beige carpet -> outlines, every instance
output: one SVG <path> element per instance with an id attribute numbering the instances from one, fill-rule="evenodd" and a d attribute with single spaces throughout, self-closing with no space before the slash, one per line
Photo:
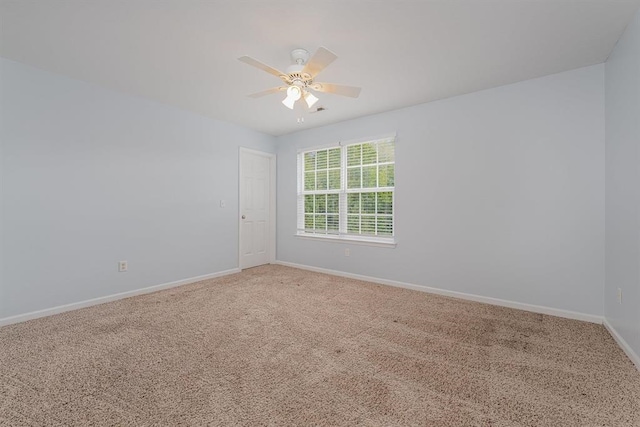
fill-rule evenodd
<path id="1" fill-rule="evenodd" d="M 264 266 L 231 276 L 0 328 L 0 426 L 134 425 L 258 425 L 587 426 L 640 426 L 640 375 L 602 326 L 361 282 L 279 266 Z"/>

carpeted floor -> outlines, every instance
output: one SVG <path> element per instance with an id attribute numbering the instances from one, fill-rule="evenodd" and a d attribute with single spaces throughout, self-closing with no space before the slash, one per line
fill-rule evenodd
<path id="1" fill-rule="evenodd" d="M 263 266 L 230 276 L 0 328 L 0 426 L 135 425 L 302 425 L 541 426 L 640 426 L 640 375 L 602 326 L 330 276 L 279 266 Z"/>

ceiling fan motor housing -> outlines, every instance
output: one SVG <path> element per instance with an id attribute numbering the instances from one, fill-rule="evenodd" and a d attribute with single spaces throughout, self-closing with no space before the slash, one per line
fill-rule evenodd
<path id="1" fill-rule="evenodd" d="M 302 72 L 310 57 L 309 51 L 299 48 L 291 51 L 291 59 L 293 64 L 286 68 L 286 72 L 288 76 L 289 84 L 298 86 L 302 88 L 309 86 L 312 82 L 312 77 L 307 73 Z"/>

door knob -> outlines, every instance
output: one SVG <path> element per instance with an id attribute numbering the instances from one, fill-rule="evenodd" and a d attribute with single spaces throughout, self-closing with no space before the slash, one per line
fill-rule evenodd
<path id="1" fill-rule="evenodd" d="M 245 215 L 241 215 L 243 216 L 241 217 L 243 220 L 247 218 L 246 217 Z"/>

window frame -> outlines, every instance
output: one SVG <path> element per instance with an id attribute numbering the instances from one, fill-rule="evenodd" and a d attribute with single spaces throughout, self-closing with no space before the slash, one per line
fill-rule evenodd
<path id="1" fill-rule="evenodd" d="M 360 244 L 364 245 L 386 247 L 396 247 L 396 227 L 395 168 L 396 160 L 395 155 L 396 133 L 374 137 L 357 139 L 319 146 L 298 149 L 296 157 L 297 165 L 297 209 L 296 218 L 297 228 L 295 236 L 304 239 Z M 392 140 L 394 145 L 394 157 L 392 162 L 382 162 L 382 166 L 394 164 L 394 186 L 379 187 L 379 169 L 381 163 L 376 157 L 376 162 L 371 165 L 376 165 L 376 187 L 370 187 L 348 188 L 348 178 L 347 173 L 350 167 L 348 163 L 348 147 L 360 144 L 384 142 L 386 140 Z M 378 193 L 387 193 L 391 193 L 392 208 L 389 216 L 391 220 L 392 233 L 388 235 L 356 234 L 348 233 L 348 194 L 375 193 L 376 207 L 372 215 L 377 228 L 378 216 L 387 216 L 387 214 L 379 214 L 377 209 Z M 305 197 L 311 195 L 338 194 L 339 200 L 339 206 L 338 213 L 339 219 L 337 232 L 333 232 L 326 228 L 324 233 L 317 231 L 305 231 Z M 305 190 L 305 153 L 327 150 L 327 189 L 321 190 Z M 340 148 L 340 189 L 329 189 L 329 170 L 331 169 L 329 159 L 329 150 Z M 314 222 L 317 214 L 327 216 L 336 213 L 328 212 L 314 214 Z M 361 208 L 359 213 L 350 215 L 358 215 L 361 219 L 363 214 Z M 361 162 L 359 166 L 361 171 L 366 164 Z M 316 178 L 318 170 L 316 166 Z M 355 168 L 352 164 L 351 169 Z M 360 228 L 362 223 L 360 219 Z"/>

